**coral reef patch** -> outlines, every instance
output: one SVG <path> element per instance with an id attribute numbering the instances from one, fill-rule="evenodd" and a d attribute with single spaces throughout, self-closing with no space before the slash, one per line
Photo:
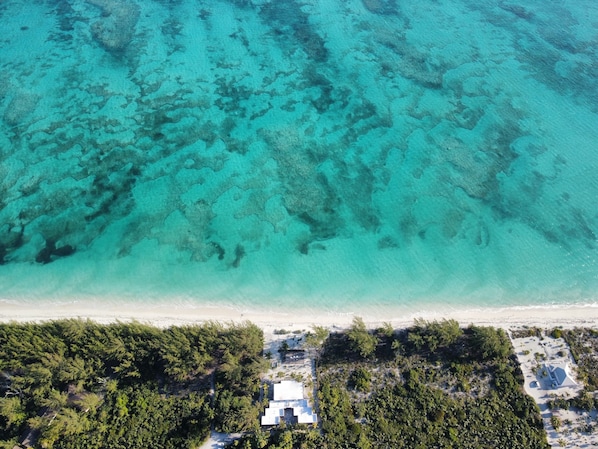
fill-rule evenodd
<path id="1" fill-rule="evenodd" d="M 107 50 L 114 53 L 122 53 L 130 43 L 135 33 L 137 22 L 139 18 L 140 10 L 139 6 L 132 0 L 85 0 L 90 4 L 96 6 L 101 9 L 101 16 L 91 26 L 91 31 L 94 39 Z"/>

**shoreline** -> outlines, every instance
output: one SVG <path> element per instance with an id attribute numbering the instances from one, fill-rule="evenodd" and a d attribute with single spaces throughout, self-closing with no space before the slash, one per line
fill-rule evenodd
<path id="1" fill-rule="evenodd" d="M 231 306 L 200 305 L 138 304 L 133 303 L 94 305 L 86 301 L 58 304 L 40 304 L 0 301 L 0 322 L 40 322 L 73 318 L 88 319 L 103 324 L 135 321 L 160 327 L 190 325 L 210 321 L 225 323 L 239 323 L 250 321 L 266 331 L 283 328 L 290 330 L 308 330 L 313 326 L 321 326 L 331 329 L 344 329 L 350 326 L 354 317 L 361 317 L 368 327 L 373 328 L 387 322 L 395 328 L 405 328 L 413 325 L 414 319 L 421 318 L 429 321 L 447 319 L 455 319 L 463 328 L 471 324 L 492 326 L 507 329 L 527 326 L 572 328 L 597 326 L 598 320 L 598 304 L 576 305 L 542 305 L 507 307 L 453 308 L 444 310 L 431 308 L 416 312 L 390 306 L 377 308 L 369 314 L 367 310 L 351 312 L 346 312 L 296 308 L 290 311 L 279 309 L 243 309 Z"/>

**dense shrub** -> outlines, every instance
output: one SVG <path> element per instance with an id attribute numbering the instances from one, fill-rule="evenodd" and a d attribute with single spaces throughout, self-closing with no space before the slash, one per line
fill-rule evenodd
<path id="1" fill-rule="evenodd" d="M 162 329 L 138 323 L 101 325 L 89 321 L 64 320 L 38 324 L 0 324 L 0 446 L 14 443 L 24 433 L 30 433 L 38 447 L 55 448 L 177 448 L 192 447 L 207 437 L 211 425 L 230 431 L 243 430 L 256 425 L 258 410 L 256 403 L 264 361 L 261 355 L 263 347 L 263 333 L 257 326 L 250 324 L 224 326 L 215 323 Z M 221 413 L 215 418 L 210 391 L 212 384 L 218 388 L 214 407 Z"/>

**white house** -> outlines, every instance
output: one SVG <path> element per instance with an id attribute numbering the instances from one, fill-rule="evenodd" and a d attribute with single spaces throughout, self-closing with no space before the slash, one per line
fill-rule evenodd
<path id="1" fill-rule="evenodd" d="M 569 363 L 564 361 L 557 364 L 545 365 L 544 367 L 550 377 L 552 381 L 553 387 L 557 388 L 560 387 L 574 387 L 578 385 L 573 378 L 570 368 Z"/>
<path id="2" fill-rule="evenodd" d="M 264 426 L 280 425 L 281 420 L 289 421 L 296 420 L 297 423 L 308 424 L 317 423 L 317 416 L 309 406 L 307 401 L 304 397 L 303 384 L 295 381 L 283 381 L 274 385 L 273 400 L 270 401 L 261 419 L 261 424 Z"/>

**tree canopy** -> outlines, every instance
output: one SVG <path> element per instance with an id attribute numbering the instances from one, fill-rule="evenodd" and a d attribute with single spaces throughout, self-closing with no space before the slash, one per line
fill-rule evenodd
<path id="1" fill-rule="evenodd" d="M 403 331 L 377 332 L 377 345 L 386 344 L 393 351 L 378 351 L 376 360 L 369 358 L 356 359 L 342 347 L 343 335 L 335 335 L 333 342 L 325 345 L 318 371 L 320 416 L 324 438 L 319 447 L 328 449 L 355 448 L 425 448 L 436 447 L 472 449 L 488 447 L 531 448 L 544 449 L 548 447 L 537 405 L 523 391 L 520 370 L 511 357 L 513 348 L 501 329 L 474 327 L 463 330 L 455 320 L 432 321 L 416 320 L 413 327 Z M 346 332 L 346 339 L 353 342 L 352 351 L 358 351 L 367 331 L 361 320 L 354 320 L 353 326 Z"/>
<path id="2" fill-rule="evenodd" d="M 225 326 L 217 323 L 161 329 L 136 322 L 104 325 L 82 320 L 62 320 L 38 324 L 0 324 L 0 422 L 0 446 L 14 444 L 22 434 L 36 430 L 39 436 L 36 447 L 55 448 L 171 448 L 192 447 L 207 437 L 210 427 L 230 431 L 243 430 L 255 425 L 260 406 L 257 402 L 261 374 L 265 363 L 261 355 L 263 348 L 263 332 L 252 323 Z M 218 393 L 212 398 L 209 391 L 214 384 Z"/>
<path id="3" fill-rule="evenodd" d="M 377 340 L 375 336 L 370 333 L 361 317 L 355 317 L 352 322 L 352 324 L 347 333 L 348 338 L 352 349 L 356 352 L 360 354 L 361 357 L 367 358 L 374 354 L 377 344 Z"/>

